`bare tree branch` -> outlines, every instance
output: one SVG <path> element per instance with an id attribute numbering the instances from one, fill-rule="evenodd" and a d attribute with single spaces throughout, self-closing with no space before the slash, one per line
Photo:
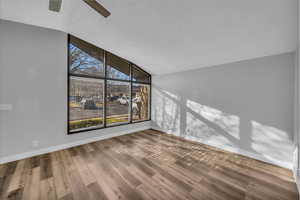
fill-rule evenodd
<path id="1" fill-rule="evenodd" d="M 71 73 L 81 69 L 84 69 L 88 66 L 95 65 L 99 64 L 96 59 L 92 59 L 84 52 L 76 47 L 72 46 L 70 48 L 70 57 L 71 67 L 72 67 L 70 71 L 71 71 Z"/>

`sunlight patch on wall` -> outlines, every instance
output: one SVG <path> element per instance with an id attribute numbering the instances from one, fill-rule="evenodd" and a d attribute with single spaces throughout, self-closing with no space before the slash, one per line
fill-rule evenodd
<path id="1" fill-rule="evenodd" d="M 221 128 L 230 135 L 237 139 L 241 138 L 239 136 L 239 124 L 240 124 L 238 116 L 228 114 L 214 108 L 212 108 L 208 106 L 202 105 L 196 102 L 189 100 L 187 100 L 187 107 L 191 109 L 194 113 L 195 112 L 207 120 L 213 123 Z"/>
<path id="2" fill-rule="evenodd" d="M 153 89 L 153 93 L 157 98 L 151 103 L 156 106 L 152 108 L 152 115 L 153 121 L 155 121 L 157 126 L 163 129 L 167 132 L 171 133 L 175 135 L 179 135 L 180 133 L 180 119 L 178 103 L 176 101 L 179 97 L 169 92 L 163 92 L 156 89 Z"/>
<path id="3" fill-rule="evenodd" d="M 262 155 L 269 160 L 276 162 L 276 161 L 291 162 L 292 162 L 292 157 L 295 147 L 294 149 L 293 141 L 289 138 L 288 133 L 285 132 L 279 129 L 269 126 L 261 124 L 255 121 L 251 121 L 252 129 L 252 142 L 251 147 L 252 145 L 253 150 Z"/>
<path id="4" fill-rule="evenodd" d="M 270 126 L 265 125 L 253 120 L 249 120 L 249 117 L 232 115 L 217 109 L 182 97 L 176 94 L 155 87 L 152 89 L 154 98 L 152 102 L 152 118 L 154 127 L 159 129 L 167 133 L 183 137 L 187 139 L 206 144 L 234 152 L 239 153 L 262 160 L 290 168 L 293 159 L 294 147 L 292 140 L 287 132 Z"/>
<path id="5" fill-rule="evenodd" d="M 204 122 L 202 121 L 192 114 L 188 112 L 186 116 L 187 117 L 186 122 L 186 134 L 182 137 L 195 141 L 200 142 L 214 146 L 217 146 L 221 148 L 223 147 L 227 149 L 229 148 L 236 149 L 234 143 L 232 142 L 227 138 L 218 133 L 214 128 L 210 127 Z"/>
<path id="6" fill-rule="evenodd" d="M 162 90 L 161 92 L 163 93 L 171 99 L 178 100 L 180 100 L 179 96 L 176 95 L 171 93 L 172 92 L 165 91 L 167 90 Z"/>

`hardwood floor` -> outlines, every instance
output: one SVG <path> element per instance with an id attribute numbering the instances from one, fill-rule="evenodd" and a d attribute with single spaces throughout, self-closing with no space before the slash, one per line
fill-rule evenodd
<path id="1" fill-rule="evenodd" d="M 53 199 L 68 200 L 72 199 L 79 200 L 124 199 L 128 200 L 145 199 L 182 200 L 182 199 L 205 200 L 297 200 L 297 191 L 291 171 L 289 170 L 244 157 L 236 154 L 230 153 L 205 145 L 191 142 L 153 130 L 147 130 L 140 132 L 92 143 L 40 156 L 0 165 L 0 199 L 44 200 Z"/>

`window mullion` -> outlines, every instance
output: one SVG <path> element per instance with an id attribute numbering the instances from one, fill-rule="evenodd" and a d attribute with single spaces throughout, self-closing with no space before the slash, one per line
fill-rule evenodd
<path id="1" fill-rule="evenodd" d="M 132 85 L 133 87 L 132 80 L 133 76 L 132 75 L 132 64 L 130 64 L 130 122 L 131 124 L 133 120 L 132 119 L 133 115 L 132 111 L 133 112 L 132 106 L 133 108 L 132 101 L 133 103 L 132 98 Z"/>
<path id="2" fill-rule="evenodd" d="M 104 110 L 103 116 L 104 114 L 103 119 L 105 121 L 103 121 L 105 129 L 107 127 L 106 123 L 107 111 L 106 113 L 107 109 L 106 110 L 107 106 L 107 63 L 106 65 L 107 58 L 106 60 L 107 56 L 106 58 L 107 54 L 105 50 L 104 53 L 104 105 L 103 112 Z"/>

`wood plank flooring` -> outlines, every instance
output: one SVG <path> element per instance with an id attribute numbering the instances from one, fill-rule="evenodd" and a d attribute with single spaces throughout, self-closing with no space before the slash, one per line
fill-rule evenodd
<path id="1" fill-rule="evenodd" d="M 0 165 L 0 199 L 19 200 L 73 200 L 113 200 L 117 199 L 132 200 L 144 199 L 157 200 L 181 200 L 185 199 L 196 200 L 297 200 L 297 190 L 291 171 L 289 170 L 244 157 L 236 154 L 226 152 L 209 146 L 188 141 L 153 130 L 147 130 L 132 134 L 92 143 L 44 155 Z"/>

